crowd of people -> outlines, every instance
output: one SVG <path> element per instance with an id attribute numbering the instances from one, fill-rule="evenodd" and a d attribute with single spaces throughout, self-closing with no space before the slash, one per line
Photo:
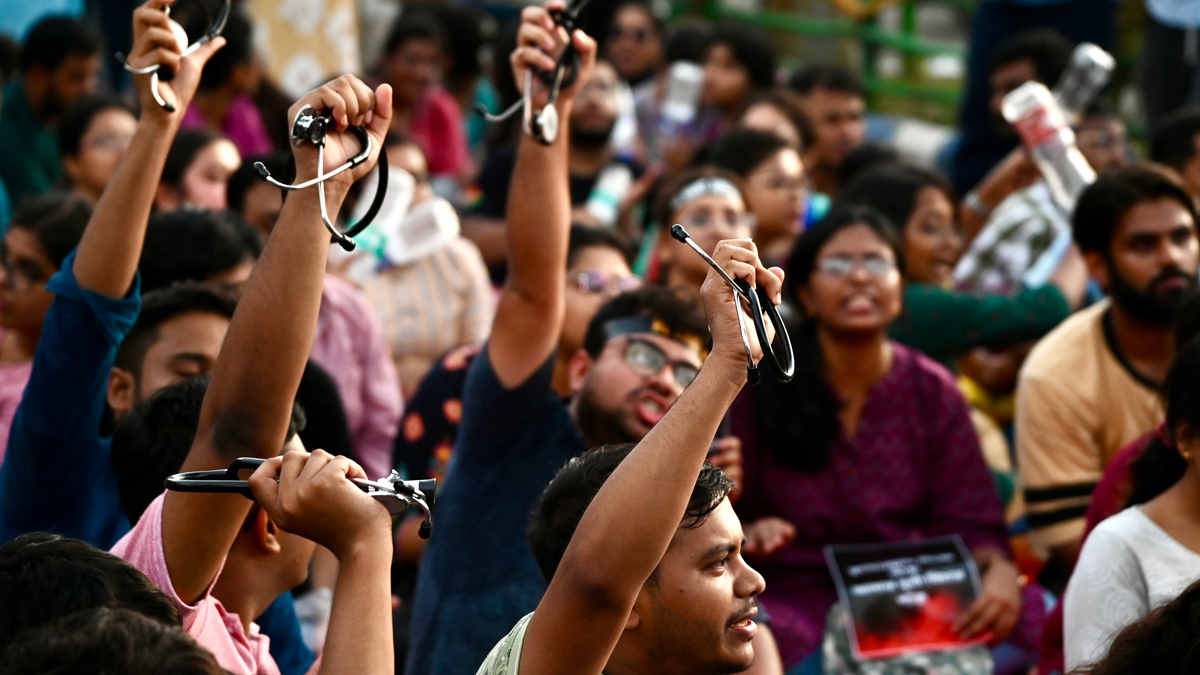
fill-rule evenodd
<path id="1" fill-rule="evenodd" d="M 650 0 L 620 0 L 562 28 L 563 0 L 528 7 L 497 31 L 481 9 L 408 4 L 365 73 L 345 74 L 290 102 L 266 75 L 255 50 L 257 26 L 235 1 L 222 34 L 185 55 L 171 22 L 197 36 L 208 19 L 168 0 L 146 0 L 132 15 L 132 45 L 118 45 L 85 18 L 45 17 L 8 53 L 0 120 L 0 510 L 0 675 L 59 673 L 534 675 L 557 673 L 1189 673 L 1200 637 L 1200 214 L 1200 107 L 1166 102 L 1158 75 L 1143 160 L 1104 94 L 1073 125 L 1078 148 L 1098 176 L 1067 209 L 999 113 L 1002 97 L 1030 80 L 1054 86 L 1078 40 L 1106 40 L 1095 3 L 984 1 L 974 27 L 961 139 L 944 170 L 916 163 L 867 133 L 869 89 L 852 69 L 822 61 L 783 73 L 769 39 L 741 25 L 668 20 Z M 909 542 L 946 536 L 959 538 L 978 572 L 977 596 L 953 626 L 967 650 L 930 666 L 929 652 L 869 660 L 849 651 L 826 546 Z M 748 385 L 747 363 L 764 357 L 749 311 L 714 266 L 779 307 L 795 359 L 795 377 Z M 355 482 L 392 474 L 437 482 L 430 535 L 420 515 L 394 516 Z M 223 470 L 240 457 L 261 462 L 241 474 L 254 497 L 163 489 L 177 472 Z M 305 107 L 327 118 L 324 147 L 293 138 L 291 126 Z M 375 216 L 350 251 L 331 245 L 323 213 L 342 228 Z M 528 113 L 554 107 L 558 132 L 535 139 Z M 578 57 L 555 97 L 549 76 L 568 47 Z M 493 125 L 482 115 L 522 101 L 533 109 Z M 711 263 L 671 236 L 681 223 Z M 284 194 L 263 173 L 294 183 L 322 181 Z M 1182 31 L 1151 10 L 1150 32 Z M 131 72 L 107 66 L 119 47 Z"/>

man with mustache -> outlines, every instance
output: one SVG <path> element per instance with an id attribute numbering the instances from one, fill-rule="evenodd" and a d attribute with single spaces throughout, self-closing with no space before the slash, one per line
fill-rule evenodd
<path id="1" fill-rule="evenodd" d="M 1053 586 L 1064 583 L 1078 551 L 1090 496 L 1105 467 L 1120 448 L 1157 425 L 1161 417 L 1157 392 L 1174 355 L 1172 329 L 1178 310 L 1195 288 L 1199 253 L 1196 206 L 1178 175 L 1165 167 L 1144 163 L 1107 171 L 1081 195 L 1072 218 L 1073 236 L 1085 258 L 1090 274 L 1111 297 L 1076 314 L 1044 338 L 1032 351 L 1019 376 L 1015 423 L 1018 464 L 1026 492 L 1034 548 L 1051 559 L 1050 575 L 1043 574 L 1043 581 Z"/>

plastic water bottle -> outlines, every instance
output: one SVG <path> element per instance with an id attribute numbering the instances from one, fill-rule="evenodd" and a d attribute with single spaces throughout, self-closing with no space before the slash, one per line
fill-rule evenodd
<path id="1" fill-rule="evenodd" d="M 601 172 L 593 189 L 590 194 L 585 206 L 586 211 L 606 227 L 616 226 L 620 207 L 633 183 L 634 178 L 631 169 L 623 163 L 612 163 Z"/>
<path id="2" fill-rule="evenodd" d="M 1115 68 L 1115 59 L 1103 49 L 1092 43 L 1082 43 L 1074 49 L 1069 66 L 1060 78 L 1054 89 L 1054 97 L 1067 120 L 1072 124 L 1078 124 L 1084 112 L 1100 91 L 1108 82 Z"/>
<path id="3" fill-rule="evenodd" d="M 1045 85 L 1031 80 L 1004 96 L 1001 108 L 1003 116 L 1015 129 L 1034 160 L 1047 184 L 1056 203 L 1067 213 L 1072 212 L 1076 201 L 1081 192 L 1096 179 L 1096 174 L 1076 146 L 1075 135 L 1055 97 Z"/>
<path id="4" fill-rule="evenodd" d="M 658 124 L 660 134 L 667 138 L 677 138 L 692 125 L 697 115 L 703 80 L 703 68 L 698 64 L 687 61 L 674 61 L 668 68 L 666 85 L 662 102 L 660 107 Z"/>

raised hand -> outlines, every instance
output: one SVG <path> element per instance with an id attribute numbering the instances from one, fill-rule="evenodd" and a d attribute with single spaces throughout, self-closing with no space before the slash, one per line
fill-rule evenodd
<path id="1" fill-rule="evenodd" d="M 778 517 L 764 517 L 745 527 L 744 534 L 746 540 L 744 548 L 745 553 L 750 556 L 764 556 L 772 554 L 794 539 L 796 532 L 795 526 L 788 521 Z"/>
<path id="2" fill-rule="evenodd" d="M 756 363 L 762 358 L 762 351 L 754 331 L 752 319 L 727 282 L 711 268 L 701 290 L 713 342 L 713 348 L 710 359 L 714 356 L 728 358 L 745 365 L 745 351 L 742 341 L 737 312 L 742 312 L 742 320 L 746 327 L 753 357 Z M 753 287 L 761 286 L 774 304 L 778 305 L 782 300 L 781 292 L 784 272 L 776 267 L 766 269 L 759 258 L 756 245 L 750 238 L 720 241 L 711 257 L 733 279 L 746 281 Z"/>
<path id="3" fill-rule="evenodd" d="M 170 81 L 158 80 L 158 90 L 164 101 L 174 106 L 174 112 L 165 110 L 157 103 L 151 90 L 151 75 L 133 75 L 144 115 L 166 116 L 180 119 L 195 94 L 203 67 L 214 53 L 225 45 L 224 37 L 218 37 L 203 45 L 187 57 L 182 56 L 183 48 L 171 27 L 167 9 L 175 0 L 149 0 L 133 12 L 133 44 L 126 62 L 131 68 L 140 69 L 161 64 L 171 69 L 176 75 Z"/>
<path id="4" fill-rule="evenodd" d="M 580 30 L 569 36 L 564 29 L 556 25 L 550 14 L 551 10 L 561 10 L 566 6 L 562 0 L 552 0 L 543 7 L 526 7 L 522 12 L 522 22 L 518 30 L 517 49 L 510 55 L 510 59 L 518 92 L 525 93 L 526 71 L 530 68 L 551 72 L 556 68 L 558 58 L 570 40 L 580 55 L 580 72 L 572 86 L 561 89 L 558 100 L 564 102 L 573 98 L 590 76 L 596 60 L 597 42 Z M 547 104 L 549 88 L 535 79 L 533 102 L 539 108 Z"/>

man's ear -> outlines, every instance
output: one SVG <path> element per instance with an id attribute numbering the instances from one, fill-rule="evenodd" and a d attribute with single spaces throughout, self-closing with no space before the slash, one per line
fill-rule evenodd
<path id="1" fill-rule="evenodd" d="M 1105 255 L 1098 251 L 1086 251 L 1082 254 L 1090 277 L 1096 281 L 1104 290 L 1110 289 L 1110 279 L 1108 259 Z"/>
<path id="2" fill-rule="evenodd" d="M 118 419 L 133 409 L 136 399 L 136 379 L 131 372 L 114 366 L 111 370 L 106 395 L 107 402 L 114 413 L 114 417 Z"/>
<path id="3" fill-rule="evenodd" d="M 583 387 L 584 382 L 594 363 L 594 361 L 585 349 L 580 348 L 572 357 L 568 365 L 569 386 L 572 394 L 578 393 Z"/>
<path id="4" fill-rule="evenodd" d="M 260 551 L 276 555 L 282 550 L 278 528 L 270 518 L 265 509 L 261 508 L 254 508 L 252 515 L 253 521 L 250 529 L 254 538 L 254 542 Z"/>

